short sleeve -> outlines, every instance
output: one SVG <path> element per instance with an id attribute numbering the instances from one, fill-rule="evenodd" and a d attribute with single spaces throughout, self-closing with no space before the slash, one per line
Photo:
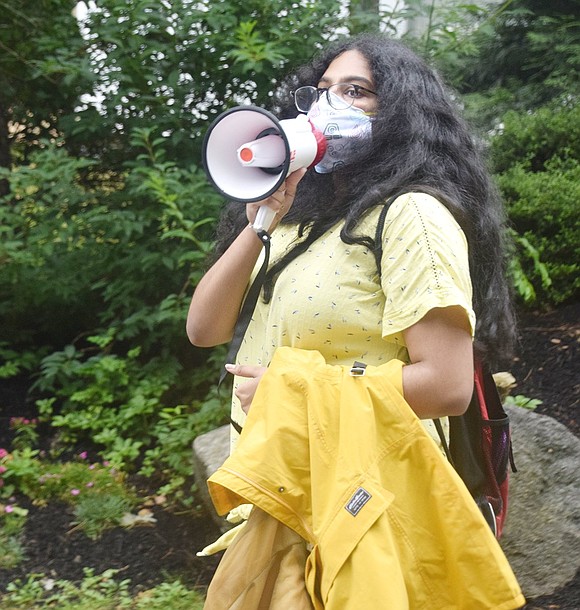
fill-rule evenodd
<path id="1" fill-rule="evenodd" d="M 383 316 L 383 336 L 386 340 L 405 345 L 401 332 L 419 321 L 433 308 L 459 306 L 465 310 L 470 324 L 472 337 L 475 329 L 475 316 L 472 306 L 472 287 L 469 270 L 467 241 L 462 230 L 447 208 L 432 196 L 421 193 L 410 193 L 396 199 L 387 213 L 383 235 L 383 251 L 381 265 L 381 283 L 385 296 L 385 306 Z"/>

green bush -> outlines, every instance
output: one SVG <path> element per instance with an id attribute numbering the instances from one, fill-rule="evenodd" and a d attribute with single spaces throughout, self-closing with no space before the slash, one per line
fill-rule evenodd
<path id="1" fill-rule="evenodd" d="M 19 507 L 15 507 L 11 505 L 6 506 L 0 503 L 0 569 L 9 570 L 19 565 L 25 558 L 26 554 L 22 534 L 25 525 L 27 510 Z"/>
<path id="2" fill-rule="evenodd" d="M 63 462 L 51 462 L 41 456 L 39 450 L 27 448 L 10 452 L 0 448 L 0 501 L 9 502 L 5 506 L 0 503 L 0 546 L 15 545 L 19 540 L 7 526 L 8 519 L 25 518 L 27 511 L 14 504 L 16 495 L 24 497 L 37 506 L 43 506 L 50 502 L 62 502 L 74 507 L 77 526 L 92 538 L 96 538 L 106 529 L 120 525 L 125 514 L 138 505 L 138 499 L 135 490 L 126 483 L 125 475 L 109 465 L 87 462 L 85 453 L 81 453 L 78 460 Z"/>
<path id="3" fill-rule="evenodd" d="M 578 202 L 580 198 L 580 163 L 578 159 L 580 148 L 580 106 L 551 105 L 532 113 L 507 113 L 501 134 L 492 139 L 491 147 L 492 157 L 497 171 L 496 178 L 506 203 L 509 219 L 516 235 L 516 260 L 512 268 L 517 270 L 515 277 L 519 292 L 527 302 L 541 301 L 550 304 L 558 304 L 578 297 L 580 285 L 580 225 L 578 221 Z"/>
<path id="4" fill-rule="evenodd" d="M 517 164 L 531 172 L 541 172 L 546 170 L 546 164 L 555 158 L 565 160 L 578 158 L 580 151 L 580 104 L 573 100 L 558 100 L 533 112 L 521 112 L 509 111 L 503 115 L 500 133 L 491 141 L 491 155 L 494 171 L 501 174 Z"/>
<path id="5" fill-rule="evenodd" d="M 580 225 L 578 221 L 578 203 L 580 199 L 580 164 L 576 161 L 563 162 L 557 159 L 546 164 L 546 170 L 541 172 L 528 172 L 519 164 L 497 177 L 506 201 L 510 220 L 518 235 L 534 248 L 548 275 L 549 282 L 544 281 L 533 258 L 522 254 L 519 258 L 523 270 L 533 286 L 538 297 L 552 304 L 558 304 L 578 297 L 580 286 Z"/>
<path id="6" fill-rule="evenodd" d="M 137 129 L 131 143 L 143 152 L 118 175 L 94 175 L 91 163 L 71 158 L 62 147 L 50 143 L 32 155 L 32 163 L 3 174 L 9 178 L 12 193 L 0 205 L 0 224 L 4 238 L 0 245 L 0 325 L 7 330 L 0 345 L 0 376 L 8 377 L 27 371 L 36 371 L 33 392 L 44 420 L 59 430 L 61 446 L 94 446 L 115 466 L 135 470 L 141 464 L 175 492 L 190 471 L 190 445 L 195 435 L 224 421 L 224 408 L 212 389 L 218 376 L 218 350 L 195 350 L 185 337 L 185 319 L 193 287 L 203 273 L 220 200 L 198 168 L 184 169 L 166 160 L 163 138 L 156 138 L 152 129 Z"/>
<path id="7" fill-rule="evenodd" d="M 129 471 L 137 471 L 163 487 L 158 491 L 186 504 L 192 502 L 191 485 L 191 442 L 198 435 L 224 422 L 226 415 L 226 398 L 218 396 L 216 390 L 206 379 L 209 371 L 214 371 L 216 379 L 219 349 L 208 359 L 207 368 L 192 372 L 188 378 L 190 385 L 200 391 L 206 386 L 210 388 L 201 399 L 191 399 L 188 404 L 170 405 L 168 395 L 170 388 L 182 370 L 178 363 L 168 355 L 143 361 L 139 357 L 140 351 L 137 347 L 123 356 L 103 353 L 88 357 L 68 345 L 63 351 L 54 353 L 44 359 L 38 387 L 52 398 L 37 401 L 41 418 L 59 431 L 59 441 L 66 446 L 82 445 L 87 442 L 95 444 L 101 456 L 114 466 Z"/>
<path id="8" fill-rule="evenodd" d="M 61 610 L 119 610 L 123 608 L 130 610 L 201 610 L 204 602 L 203 597 L 197 590 L 187 587 L 177 580 L 165 582 L 145 591 L 132 595 L 129 589 L 131 584 L 129 579 L 119 580 L 119 570 L 109 569 L 97 575 L 92 568 L 83 568 L 84 578 L 79 582 L 51 578 L 43 574 L 31 574 L 24 580 L 17 580 L 8 584 L 4 595 L 0 595 L 1 607 L 7 610 L 39 610 L 49 608 L 57 608 Z"/>

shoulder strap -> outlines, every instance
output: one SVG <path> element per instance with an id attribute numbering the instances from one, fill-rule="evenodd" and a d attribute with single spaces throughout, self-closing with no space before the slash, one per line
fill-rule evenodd
<path id="1" fill-rule="evenodd" d="M 270 236 L 267 232 L 263 231 L 257 235 L 262 242 L 264 249 L 264 259 L 259 271 L 248 291 L 236 323 L 233 337 L 230 344 L 226 358 L 225 363 L 234 363 L 242 341 L 255 309 L 265 278 L 268 269 L 270 253 Z M 221 384 L 227 375 L 227 371 L 223 368 L 218 384 L 218 389 Z"/>
<path id="2" fill-rule="evenodd" d="M 433 421 L 442 446 L 445 454 L 449 462 L 454 466 L 455 466 L 450 450 L 441 422 L 442 421 L 439 418 L 431 420 Z"/>

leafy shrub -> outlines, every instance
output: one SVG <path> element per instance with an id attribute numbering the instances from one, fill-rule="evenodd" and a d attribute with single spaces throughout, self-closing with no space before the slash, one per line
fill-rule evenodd
<path id="1" fill-rule="evenodd" d="M 54 463 L 41 459 L 38 450 L 27 448 L 9 453 L 4 449 L 0 449 L 0 498 L 10 498 L 16 493 L 27 498 L 36 505 L 44 505 L 51 501 L 60 501 L 74 507 L 78 526 L 90 537 L 97 538 L 103 530 L 120 524 L 124 514 L 137 505 L 138 499 L 133 489 L 127 485 L 123 474 L 108 465 L 93 463 L 89 464 L 84 459 Z M 6 508 L 12 517 L 17 515 L 24 516 L 20 507 L 9 504 Z M 1 531 L 5 534 L 12 534 L 4 527 Z"/>
<path id="2" fill-rule="evenodd" d="M 76 523 L 85 533 L 90 539 L 96 539 L 106 529 L 114 527 L 121 523 L 124 515 L 132 508 L 133 503 L 128 497 L 100 492 L 100 493 L 84 495 L 77 503 L 74 510 Z"/>
<path id="3" fill-rule="evenodd" d="M 0 178 L 5 177 L 9 179 L 12 194 L 0 199 L 0 319 L 3 323 L 3 340 L 19 347 L 33 345 L 42 336 L 54 338 L 53 328 L 57 325 L 63 334 L 76 332 L 72 328 L 93 319 L 96 314 L 95 300 L 87 299 L 101 259 L 95 250 L 97 236 L 83 219 L 96 209 L 101 209 L 92 193 L 80 183 L 80 176 L 91 164 L 86 160 L 70 158 L 61 146 L 49 146 L 38 150 L 33 154 L 29 165 L 16 167 L 12 172 L 0 167 Z"/>
<path id="4" fill-rule="evenodd" d="M 0 569 L 11 569 L 19 565 L 25 559 L 25 550 L 18 534 L 10 534 L 5 532 L 0 523 Z"/>
<path id="5" fill-rule="evenodd" d="M 39 434 L 37 429 L 38 425 L 38 420 L 21 417 L 11 417 L 9 424 L 10 428 L 13 432 L 12 447 L 15 449 L 19 449 L 32 448 L 36 446 L 39 438 Z"/>
<path id="6" fill-rule="evenodd" d="M 546 165 L 553 159 L 572 160 L 577 159 L 580 148 L 580 105 L 574 100 L 558 100 L 532 112 L 521 112 L 509 111 L 503 115 L 501 128 L 497 136 L 491 140 L 491 154 L 494 171 L 501 174 L 516 165 L 522 166 L 526 171 L 535 172 L 546 171 Z"/>
<path id="7" fill-rule="evenodd" d="M 211 228 L 221 201 L 197 167 L 184 168 L 166 160 L 165 139 L 156 137 L 152 129 L 136 129 L 131 143 L 144 153 L 128 163 L 123 174 L 100 176 L 89 162 L 70 158 L 63 148 L 51 144 L 32 155 L 32 163 L 8 174 L 12 191 L 0 213 L 7 222 L 0 251 L 0 322 L 10 330 L 0 350 L 6 361 L 0 372 L 5 377 L 27 370 L 38 371 L 33 391 L 43 420 L 59 430 L 61 446 L 91 442 L 114 466 L 132 469 L 143 463 L 145 470 L 176 493 L 191 474 L 190 449 L 194 436 L 224 421 L 223 403 L 213 394 L 206 396 L 218 374 L 214 351 L 193 349 L 185 337 L 185 320 L 190 296 L 203 270 L 211 244 Z"/>
<path id="8" fill-rule="evenodd" d="M 516 283 L 525 301 L 531 302 L 540 299 L 547 303 L 556 304 L 578 297 L 580 285 L 580 226 L 577 220 L 580 195 L 580 164 L 576 155 L 580 147 L 580 105 L 551 104 L 532 113 L 506 113 L 502 131 L 491 140 L 492 157 L 497 173 L 497 181 L 507 205 L 508 215 L 516 235 L 517 259 L 514 264 Z"/>
<path id="9" fill-rule="evenodd" d="M 151 347 L 162 338 L 167 345 L 167 327 L 175 313 L 182 314 L 193 282 L 198 277 L 211 244 L 209 226 L 215 216 L 220 200 L 197 168 L 181 169 L 165 161 L 160 139 L 152 138 L 151 131 L 141 130 L 132 140 L 147 150 L 121 174 L 103 176 L 91 172 L 91 162 L 72 158 L 58 145 L 50 144 L 31 155 L 31 164 L 8 171 L 0 168 L 0 176 L 9 179 L 11 193 L 0 201 L 0 315 L 7 331 L 2 340 L 23 343 L 26 337 L 37 343 L 48 340 L 54 345 L 62 345 L 77 337 L 79 333 L 104 325 L 120 340 L 139 339 L 142 346 Z M 172 296 L 174 300 L 160 307 L 163 300 Z M 170 338 L 176 334 L 173 326 Z"/>
<path id="10" fill-rule="evenodd" d="M 9 505 L 0 504 L 0 569 L 9 569 L 13 568 L 22 562 L 25 557 L 25 550 L 21 538 L 22 531 L 24 527 L 27 513 L 26 509 Z"/>
<path id="11" fill-rule="evenodd" d="M 123 608 L 131 610 L 203 610 L 203 598 L 197 591 L 188 588 L 178 581 L 164 582 L 155 587 L 132 596 L 129 591 L 131 582 L 127 579 L 121 580 L 116 579 L 119 570 L 107 570 L 100 574 L 95 574 L 94 569 L 84 568 L 84 578 L 78 583 L 61 579 L 50 578 L 43 574 L 30 574 L 26 580 L 17 580 L 8 584 L 6 594 L 0 596 L 2 607 L 14 610 L 38 610 L 46 608 L 57 608 L 61 610 L 116 610 Z"/>
<path id="12" fill-rule="evenodd" d="M 59 441 L 66 446 L 74 446 L 89 441 L 99 450 L 101 456 L 117 468 L 136 471 L 155 480 L 163 487 L 159 491 L 187 503 L 191 503 L 191 463 L 191 443 L 196 436 L 217 426 L 225 420 L 225 400 L 213 389 L 202 399 L 179 405 L 169 405 L 163 400 L 181 370 L 179 364 L 168 356 L 143 361 L 139 358 L 140 350 L 136 348 L 124 356 L 101 353 L 87 358 L 70 345 L 61 352 L 55 352 L 44 360 L 38 384 L 39 389 L 50 394 L 51 398 L 38 401 L 41 420 L 48 422 L 59 431 Z M 191 387 L 200 387 L 205 383 L 206 371 L 201 370 L 190 376 Z M 209 357 L 208 370 L 217 370 L 216 357 Z"/>
<path id="13" fill-rule="evenodd" d="M 537 298 L 537 294 L 534 284 L 540 281 L 542 288 L 547 289 L 553 284 L 545 264 L 540 259 L 540 255 L 537 249 L 530 243 L 526 237 L 517 234 L 517 232 L 512 229 L 508 231 L 512 238 L 509 262 L 509 273 L 517 295 L 522 299 L 524 303 L 529 304 L 536 302 Z M 531 271 L 526 271 L 525 267 L 531 268 Z"/>
<path id="14" fill-rule="evenodd" d="M 505 400 L 504 404 L 521 407 L 530 410 L 535 410 L 538 406 L 542 404 L 542 400 L 530 398 L 524 395 L 517 395 L 513 396 L 509 395 Z"/>
<path id="15" fill-rule="evenodd" d="M 518 164 L 498 177 L 498 182 L 506 200 L 511 223 L 519 235 L 533 245 L 546 269 L 550 281 L 546 283 L 538 272 L 537 263 L 532 257 L 520 257 L 520 262 L 534 286 L 539 297 L 555 304 L 578 297 L 580 286 L 580 226 L 578 222 L 578 202 L 580 198 L 580 163 L 572 160 L 565 162 L 555 159 L 546 163 L 545 172 L 527 172 L 522 164 Z"/>

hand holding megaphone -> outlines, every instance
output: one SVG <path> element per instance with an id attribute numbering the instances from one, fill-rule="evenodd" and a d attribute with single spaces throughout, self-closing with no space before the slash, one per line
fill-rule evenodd
<path id="1" fill-rule="evenodd" d="M 290 172 L 277 191 L 264 200 L 258 202 L 246 204 L 246 215 L 250 223 L 250 227 L 257 233 L 261 239 L 269 239 L 271 233 L 275 227 L 292 207 L 296 194 L 298 184 L 306 172 L 306 168 L 302 168 L 291 172 Z M 267 235 L 263 235 L 267 229 Z"/>
<path id="2" fill-rule="evenodd" d="M 323 157 L 326 150 L 326 140 L 323 134 L 310 123 L 305 115 L 300 115 L 294 119 L 279 120 L 266 110 L 252 106 L 240 106 L 223 113 L 212 123 L 205 137 L 203 148 L 203 164 L 209 179 L 217 190 L 230 199 L 244 203 L 261 202 L 277 191 L 291 172 L 314 165 Z M 261 205 L 253 225 L 255 231 L 259 234 L 269 230 L 276 212 L 265 205 Z"/>

